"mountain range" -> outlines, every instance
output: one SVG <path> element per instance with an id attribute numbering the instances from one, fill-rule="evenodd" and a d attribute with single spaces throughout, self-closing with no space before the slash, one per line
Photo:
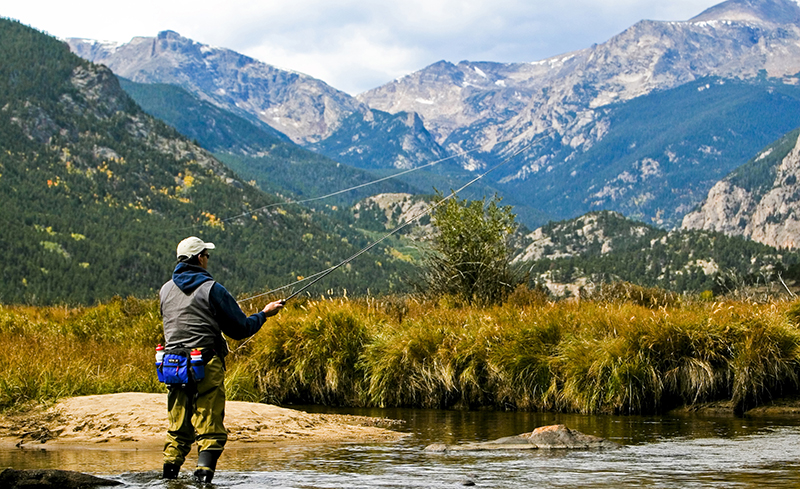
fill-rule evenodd
<path id="1" fill-rule="evenodd" d="M 450 155 L 462 155 L 439 172 L 451 177 L 478 172 L 505 161 L 485 182 L 516 206 L 527 207 L 525 223 L 532 228 L 552 219 L 571 218 L 593 210 L 607 209 L 666 228 L 677 227 L 714 184 L 766 145 L 799 126 L 797 75 L 800 70 L 800 8 L 793 0 L 728 0 L 684 22 L 641 21 L 604 43 L 542 61 L 512 63 L 442 61 L 353 98 L 307 75 L 283 70 L 226 49 L 202 45 L 168 30 L 153 38 L 141 37 L 121 45 L 69 38 L 71 49 L 86 59 L 108 65 L 116 74 L 138 82 L 176 84 L 204 100 L 257 123 L 269 125 L 295 142 L 342 163 L 366 169 L 408 168 Z"/>
<path id="2" fill-rule="evenodd" d="M 118 75 L 139 83 L 163 83 L 181 86 L 198 97 L 232 113 L 247 118 L 257 124 L 271 126 L 300 145 L 315 145 L 343 159 L 343 163 L 349 163 L 347 156 L 357 161 L 363 158 L 363 144 L 343 148 L 336 141 L 342 137 L 344 123 L 379 127 L 368 134 L 380 138 L 374 145 L 379 147 L 386 143 L 380 132 L 392 132 L 395 140 L 402 140 L 402 151 L 395 158 L 370 165 L 403 168 L 433 156 L 440 157 L 442 152 L 413 114 L 379 114 L 349 95 L 307 75 L 277 68 L 231 50 L 199 44 L 172 31 L 163 31 L 153 38 L 138 37 L 122 45 L 79 39 L 67 39 L 74 52 L 87 60 L 106 65 Z M 352 128 L 344 128 L 348 134 Z M 330 139 L 326 145 L 320 143 Z"/>

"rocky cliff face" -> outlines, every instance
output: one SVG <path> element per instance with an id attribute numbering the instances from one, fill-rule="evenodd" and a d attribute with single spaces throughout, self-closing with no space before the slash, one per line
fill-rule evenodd
<path id="1" fill-rule="evenodd" d="M 138 37 L 123 45 L 103 43 L 82 39 L 69 39 L 68 43 L 74 52 L 85 59 L 107 65 L 117 75 L 142 83 L 165 83 L 179 85 L 213 104 L 237 114 L 261 120 L 300 143 L 315 142 L 331 134 L 344 118 L 357 111 L 365 112 L 368 108 L 348 95 L 329 86 L 321 81 L 300 73 L 282 70 L 230 50 L 200 44 L 171 31 L 163 31 L 156 37 Z"/>
<path id="2" fill-rule="evenodd" d="M 417 114 L 401 112 L 393 114 L 371 109 L 363 114 L 355 113 L 345 119 L 338 129 L 325 139 L 307 147 L 312 150 L 344 163 L 361 168 L 388 168 L 409 169 L 424 163 L 428 163 L 446 158 L 447 152 L 439 146 L 427 130 Z"/>
<path id="3" fill-rule="evenodd" d="M 683 220 L 682 228 L 718 231 L 730 235 L 747 237 L 755 241 L 776 247 L 795 248 L 800 244 L 800 141 L 796 133 L 790 136 L 794 144 L 785 156 L 779 158 L 777 164 L 766 169 L 771 178 L 767 185 L 754 186 L 738 181 L 736 177 L 772 155 L 776 148 L 768 148 L 737 173 L 721 181 L 712 188 L 704 202 L 694 211 L 686 215 Z"/>

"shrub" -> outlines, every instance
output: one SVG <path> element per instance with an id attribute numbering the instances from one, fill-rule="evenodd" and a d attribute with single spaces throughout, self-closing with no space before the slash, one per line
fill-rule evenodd
<path id="1" fill-rule="evenodd" d="M 459 298 L 467 304 L 488 305 L 501 303 L 519 281 L 511 267 L 512 251 L 507 241 L 517 226 L 510 206 L 501 207 L 497 203 L 501 200 L 495 196 L 488 204 L 485 199 L 469 202 L 455 198 L 455 193 L 446 200 L 438 193 L 439 201 L 432 214 L 432 222 L 436 230 L 432 243 L 432 248 L 424 258 L 424 279 L 429 293 L 435 297 L 451 295 Z"/>

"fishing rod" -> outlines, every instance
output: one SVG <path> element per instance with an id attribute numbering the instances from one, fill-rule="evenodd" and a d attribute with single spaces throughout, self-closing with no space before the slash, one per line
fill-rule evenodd
<path id="1" fill-rule="evenodd" d="M 283 304 L 297 296 L 312 286 L 337 269 L 349 263 L 387 239 L 431 212 L 450 199 L 456 196 L 462 191 L 492 172 L 506 164 L 514 158 L 532 146 L 545 138 L 546 134 L 534 140 L 482 174 L 471 180 L 461 187 L 428 208 L 424 210 L 391 231 L 379 239 L 373 242 L 338 264 L 313 275 L 314 279 L 303 287 L 281 300 Z M 293 283 L 271 291 L 244 299 L 237 302 L 242 302 L 271 294 L 289 287 L 300 282 L 298 281 Z M 310 277 L 303 280 L 311 279 Z"/>

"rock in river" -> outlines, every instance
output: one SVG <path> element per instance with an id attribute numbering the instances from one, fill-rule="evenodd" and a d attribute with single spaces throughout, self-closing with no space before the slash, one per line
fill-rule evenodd
<path id="1" fill-rule="evenodd" d="M 100 478 L 79 472 L 60 470 L 18 470 L 7 468 L 0 472 L 0 487 L 7 489 L 23 488 L 28 489 L 85 489 L 99 487 L 120 485 L 122 482 Z"/>
<path id="2" fill-rule="evenodd" d="M 570 429 L 564 425 L 552 425 L 537 428 L 532 432 L 485 442 L 456 445 L 433 444 L 426 447 L 426 451 L 442 452 L 451 451 L 499 450 L 542 449 L 586 449 L 617 448 L 621 445 L 600 437 L 585 434 Z"/>

